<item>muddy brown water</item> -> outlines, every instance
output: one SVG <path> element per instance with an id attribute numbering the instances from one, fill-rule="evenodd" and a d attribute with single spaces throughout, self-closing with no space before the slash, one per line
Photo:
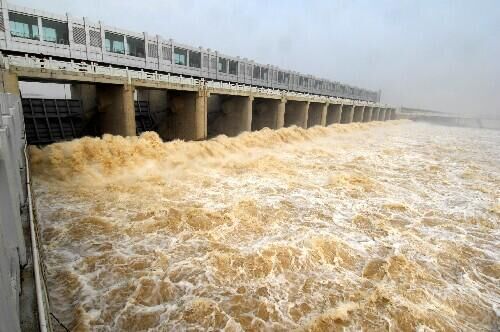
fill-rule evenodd
<path id="1" fill-rule="evenodd" d="M 147 133 L 138 138 L 86 138 L 31 150 L 36 212 L 40 223 L 52 312 L 69 328 L 76 331 L 162 331 L 179 330 L 372 331 L 490 331 L 498 329 L 500 309 L 500 131 L 443 127 L 402 121 L 340 125 L 308 129 L 290 128 L 246 133 L 235 138 L 220 137 L 205 142 L 162 142 L 155 133 Z"/>

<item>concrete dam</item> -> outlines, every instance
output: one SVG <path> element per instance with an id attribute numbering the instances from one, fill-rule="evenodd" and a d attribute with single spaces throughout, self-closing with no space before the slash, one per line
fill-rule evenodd
<path id="1" fill-rule="evenodd" d="M 86 137 L 99 137 L 106 134 L 131 137 L 154 130 L 162 140 L 198 141 L 223 135 L 230 137 L 267 128 L 274 130 L 295 126 L 301 128 L 324 127 L 334 124 L 393 120 L 397 117 L 395 108 L 379 103 L 380 93 L 367 90 L 236 57 L 231 57 L 209 49 L 195 48 L 156 36 L 133 33 L 80 19 L 19 7 L 0 0 L 0 84 L 2 117 L 1 126 L 1 187 L 2 253 L 2 298 L 6 299 L 0 312 L 2 331 L 31 330 L 51 330 L 55 321 L 45 282 L 45 265 L 35 207 L 32 201 L 27 146 L 44 145 Z M 23 91 L 23 82 L 38 82 L 41 90 L 47 82 L 70 86 L 71 96 L 63 99 L 25 97 Z"/>
<path id="2" fill-rule="evenodd" d="M 379 330 L 493 330 L 497 327 L 499 287 L 493 284 L 499 275 L 496 242 L 500 210 L 496 197 L 500 179 L 497 168 L 499 131 L 470 128 L 461 130 L 402 120 L 400 109 L 379 102 L 382 93 L 184 44 L 156 35 L 128 31 L 90 20 L 16 6 L 0 0 L 0 228 L 0 331 L 154 331 L 177 330 L 272 331 Z M 64 84 L 71 93 L 65 98 L 29 97 L 24 90 L 27 84 Z"/>

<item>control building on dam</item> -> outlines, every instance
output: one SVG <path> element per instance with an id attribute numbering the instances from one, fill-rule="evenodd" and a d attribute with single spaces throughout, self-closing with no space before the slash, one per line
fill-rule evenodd
<path id="1" fill-rule="evenodd" d="M 164 139 L 202 140 L 219 135 L 235 136 L 242 132 L 259 130 L 266 127 L 273 129 L 291 126 L 306 128 L 341 123 L 393 120 L 397 117 L 396 108 L 380 103 L 380 93 L 255 62 L 244 58 L 229 56 L 209 49 L 197 48 L 143 33 L 137 33 L 114 28 L 82 18 L 58 15 L 12 5 L 0 0 L 0 252 L 0 295 L 2 299 L 0 307 L 0 331 L 18 331 L 26 328 L 30 311 L 39 311 L 32 318 L 41 331 L 50 330 L 50 320 L 38 250 L 36 226 L 31 205 L 29 166 L 25 150 L 27 144 L 43 145 L 85 136 L 99 136 L 103 134 L 134 136 L 146 131 L 154 130 Z M 71 97 L 60 99 L 23 97 L 23 82 L 56 83 L 70 86 Z M 29 287 L 35 288 L 36 296 L 27 297 Z"/>
<path id="2" fill-rule="evenodd" d="M 208 49 L 192 47 L 145 33 L 137 33 L 110 27 L 101 22 L 95 23 L 86 18 L 56 15 L 37 10 L 20 7 L 1 1 L 0 30 L 0 49 L 2 53 L 2 91 L 19 95 L 19 81 L 61 83 L 71 85 L 71 99 L 22 98 L 28 142 L 34 144 L 44 144 L 88 135 L 97 136 L 107 133 L 121 135 L 135 135 L 148 130 L 157 131 L 163 139 L 201 140 L 221 134 L 232 136 L 244 131 L 257 130 L 266 127 L 273 129 L 294 125 L 305 128 L 317 125 L 395 119 L 396 109 L 379 103 L 380 93 L 259 63 L 243 58 L 230 56 Z"/>

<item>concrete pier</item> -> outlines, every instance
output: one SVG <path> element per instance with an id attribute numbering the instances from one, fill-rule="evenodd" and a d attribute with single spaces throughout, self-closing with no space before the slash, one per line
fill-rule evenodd
<path id="1" fill-rule="evenodd" d="M 342 104 L 329 104 L 328 107 L 327 113 L 326 124 L 327 126 L 333 124 L 337 123 L 341 123 L 342 111 Z"/>
<path id="2" fill-rule="evenodd" d="M 285 107 L 284 126 L 287 127 L 295 125 L 302 128 L 306 129 L 307 127 L 309 102 L 301 101 L 287 100 Z"/>
<path id="3" fill-rule="evenodd" d="M 100 118 L 100 126 L 103 133 L 107 133 L 115 135 L 130 136 L 135 136 L 136 134 L 135 112 L 134 103 L 134 87 L 126 84 L 122 85 L 98 84 L 96 92 L 97 102 L 97 106 Z"/>
<path id="4" fill-rule="evenodd" d="M 327 104 L 317 103 L 312 102 L 309 104 L 309 108 L 307 120 L 307 128 L 309 128 L 315 126 L 325 126 L 327 109 Z"/>
<path id="5" fill-rule="evenodd" d="M 168 135 L 167 139 L 200 140 L 207 138 L 207 105 L 205 91 L 202 90 L 194 92 L 182 91 L 173 91 L 168 91 L 168 108 L 166 120 L 166 131 Z"/>
<path id="6" fill-rule="evenodd" d="M 354 110 L 353 121 L 351 122 L 362 122 L 363 119 L 364 109 L 365 106 L 354 106 Z"/>
<path id="7" fill-rule="evenodd" d="M 207 120 L 207 124 L 208 138 L 222 134 L 229 136 L 235 136 L 245 131 L 251 131 L 252 115 L 252 97 L 223 95 L 212 94 L 208 97 Z"/>
<path id="8" fill-rule="evenodd" d="M 276 99 L 254 98 L 252 105 L 252 120 L 251 129 L 252 131 L 259 130 L 264 128 L 277 129 L 284 127 L 285 102 L 284 100 Z"/>
<path id="9" fill-rule="evenodd" d="M 373 107 L 367 106 L 366 105 L 364 110 L 363 117 L 363 122 L 368 122 L 372 121 L 372 115 Z"/>

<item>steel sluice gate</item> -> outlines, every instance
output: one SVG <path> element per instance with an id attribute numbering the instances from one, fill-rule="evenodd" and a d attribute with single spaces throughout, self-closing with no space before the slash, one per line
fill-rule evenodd
<path id="1" fill-rule="evenodd" d="M 99 115 L 98 111 L 89 117 L 84 114 L 81 100 L 75 99 L 54 99 L 32 98 L 23 98 L 22 103 L 26 134 L 28 144 L 37 145 L 44 145 L 62 141 L 66 141 L 85 136 L 99 136 L 103 134 L 99 127 Z M 154 123 L 150 113 L 149 105 L 149 101 L 135 101 L 135 109 L 136 129 L 137 135 L 154 129 Z"/>

